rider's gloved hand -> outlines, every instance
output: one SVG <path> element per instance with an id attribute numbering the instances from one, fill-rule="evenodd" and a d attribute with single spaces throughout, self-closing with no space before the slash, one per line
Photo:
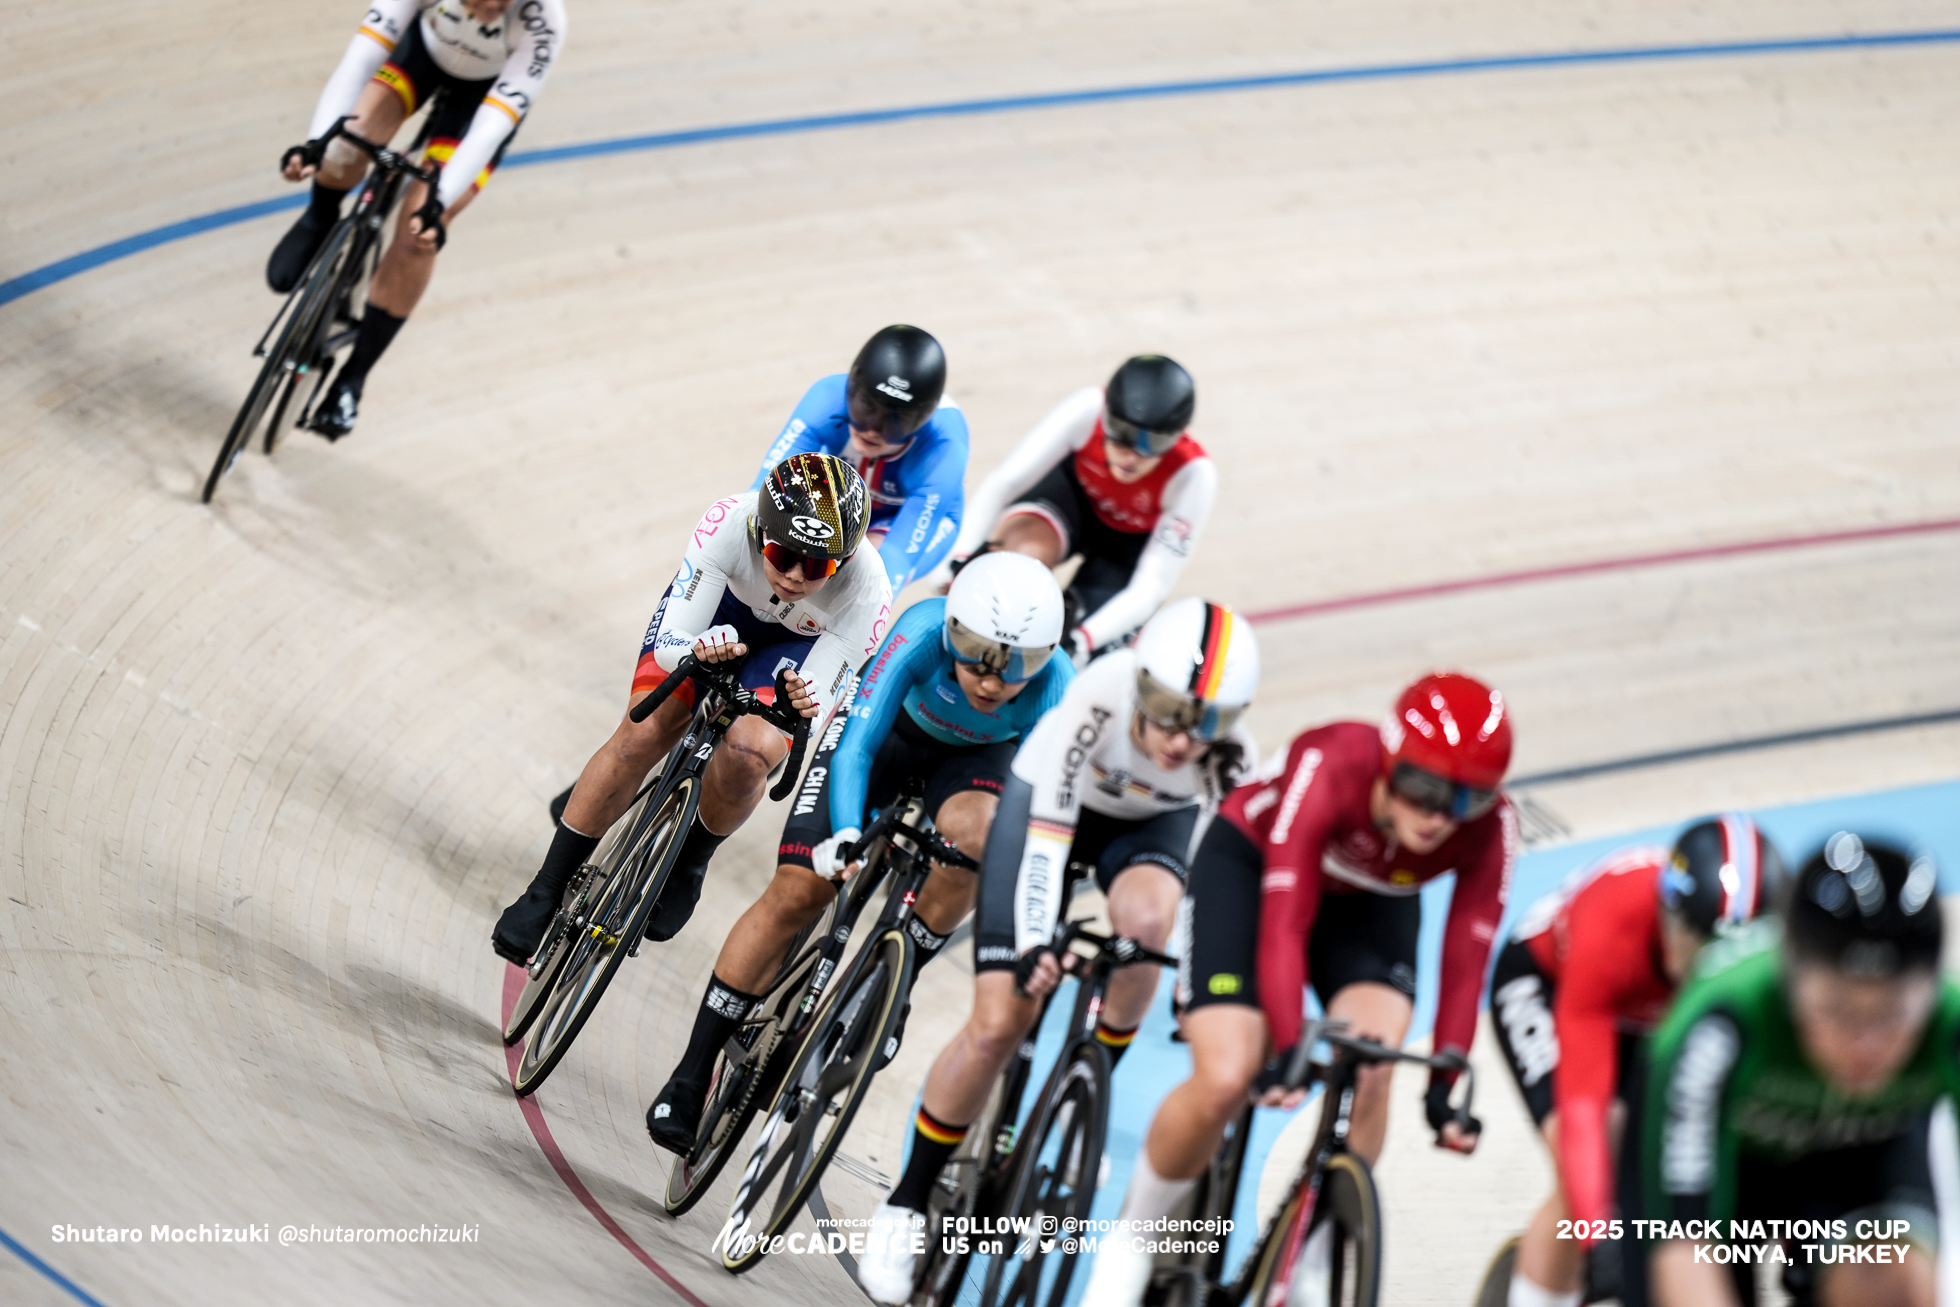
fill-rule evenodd
<path id="1" fill-rule="evenodd" d="M 1030 998 L 1040 998 L 1052 991 L 1059 982 L 1061 971 L 1060 964 L 1054 949 L 1045 943 L 1030 949 L 1018 957 L 1015 968 L 1015 984 L 1018 992 Z"/>
<path id="2" fill-rule="evenodd" d="M 848 878 L 844 875 L 848 865 L 840 855 L 840 850 L 857 842 L 861 836 L 861 831 L 856 828 L 844 828 L 812 848 L 812 861 L 817 874 L 829 880 L 837 881 Z"/>
<path id="3" fill-rule="evenodd" d="M 728 624 L 721 624 L 712 627 L 700 634 L 695 640 L 692 651 L 698 662 L 706 663 L 718 662 L 741 656 L 746 651 L 736 627 Z"/>
<path id="4" fill-rule="evenodd" d="M 1294 1055 L 1296 1045 L 1274 1053 L 1268 1063 L 1259 1073 L 1252 1084 L 1252 1092 L 1256 1095 L 1264 1096 L 1268 1091 L 1279 1088 L 1284 1082 L 1286 1070 Z"/>
<path id="5" fill-rule="evenodd" d="M 1482 1127 L 1478 1119 L 1465 1113 L 1460 1115 L 1450 1104 L 1449 1099 L 1457 1077 L 1455 1070 L 1432 1070 L 1424 1098 L 1426 1120 L 1437 1135 L 1437 1145 L 1468 1154 L 1475 1149 Z M 1443 1055 L 1448 1056 L 1462 1068 L 1468 1062 L 1458 1050 L 1445 1049 Z"/>
<path id="6" fill-rule="evenodd" d="M 1062 643 L 1062 648 L 1078 671 L 1085 669 L 1093 653 L 1087 637 L 1079 626 L 1067 632 Z"/>

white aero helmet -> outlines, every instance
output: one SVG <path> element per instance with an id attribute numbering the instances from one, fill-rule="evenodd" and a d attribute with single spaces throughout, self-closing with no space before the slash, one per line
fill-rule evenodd
<path id="1" fill-rule="evenodd" d="M 993 549 L 968 561 L 955 576 L 946 598 L 945 642 L 951 656 L 1011 683 L 1027 681 L 1039 673 L 1054 652 L 1063 635 L 1064 603 L 1060 588 L 1049 568 L 1028 555 Z"/>
<path id="2" fill-rule="evenodd" d="M 1166 730 L 1189 733 L 1201 739 L 1215 740 L 1229 733 L 1253 698 L 1259 678 L 1259 653 L 1250 623 L 1227 607 L 1191 597 L 1169 603 L 1145 623 L 1136 639 L 1138 705 L 1143 717 Z"/>

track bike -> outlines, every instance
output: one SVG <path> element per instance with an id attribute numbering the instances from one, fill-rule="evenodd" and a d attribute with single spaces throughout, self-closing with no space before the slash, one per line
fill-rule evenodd
<path id="1" fill-rule="evenodd" d="M 436 195 L 440 164 L 418 165 L 411 157 L 427 145 L 435 113 L 425 117 L 409 151 L 397 152 L 349 133 L 343 116 L 319 138 L 288 150 L 285 157 L 318 167 L 331 141 L 343 139 L 370 156 L 375 165 L 361 186 L 352 209 L 336 223 L 253 350 L 254 356 L 266 360 L 227 434 L 202 490 L 202 501 L 209 504 L 220 481 L 264 423 L 264 453 L 273 453 L 287 428 L 286 416 L 305 378 L 313 383 L 292 426 L 306 425 L 342 350 L 350 347 L 358 333 L 370 283 L 381 256 L 384 228 L 408 181 L 419 180 L 429 185 L 428 200 L 418 214 L 426 222 L 441 215 Z"/>
<path id="2" fill-rule="evenodd" d="M 1454 1116 L 1461 1127 L 1473 1133 L 1474 1072 L 1459 1054 L 1418 1055 L 1345 1034 L 1345 1022 L 1310 1021 L 1281 1082 L 1289 1089 L 1318 1084 L 1323 1088 L 1321 1113 L 1313 1141 L 1277 1215 L 1263 1232 L 1235 1278 L 1224 1279 L 1226 1238 L 1241 1175 L 1254 1111 L 1250 1101 L 1229 1128 L 1224 1142 L 1176 1214 L 1188 1230 L 1219 1231 L 1217 1239 L 1181 1241 L 1205 1246 L 1208 1251 L 1162 1255 L 1142 1302 L 1148 1307 L 1285 1307 L 1289 1302 L 1320 1301 L 1335 1307 L 1376 1307 L 1380 1292 L 1383 1241 L 1379 1198 L 1369 1165 L 1346 1144 L 1357 1071 L 1364 1065 L 1403 1062 L 1461 1074 L 1466 1093 Z M 1325 1268 L 1304 1264 L 1302 1255 L 1310 1238 L 1330 1227 Z M 1327 1062 L 1311 1061 L 1312 1051 L 1323 1042 L 1331 1050 Z M 1308 1275 L 1323 1281 L 1309 1288 L 1297 1282 Z"/>
<path id="3" fill-rule="evenodd" d="M 989 1259 L 980 1299 L 986 1307 L 1060 1307 L 1066 1300 L 1078 1255 L 1076 1243 L 1038 1236 L 1078 1227 L 1089 1215 L 1099 1182 L 1111 1095 L 1112 1058 L 1095 1033 L 1111 976 L 1119 968 L 1137 965 L 1176 966 L 1176 960 L 1146 948 L 1128 937 L 1095 934 L 1073 921 L 1056 936 L 1055 949 L 1079 980 L 1063 1050 L 1017 1137 L 1009 1165 L 999 1213 L 1014 1227 L 1038 1232 L 1018 1237 L 1013 1247 Z M 1075 944 L 1090 945 L 1089 955 L 1072 950 Z"/>
<path id="4" fill-rule="evenodd" d="M 976 872 L 979 866 L 930 827 L 919 785 L 911 781 L 842 858 L 863 863 L 813 929 L 793 942 L 772 986 L 718 1054 L 694 1148 L 670 1173 L 666 1207 L 677 1215 L 698 1201 L 760 1115 L 761 1124 L 716 1247 L 726 1268 L 737 1273 L 750 1269 L 805 1206 L 841 1143 L 875 1075 L 895 1056 L 919 962 L 912 928 L 916 901 L 935 863 Z M 863 912 L 882 887 L 886 900 L 864 945 L 840 973 L 840 965 Z"/>
<path id="5" fill-rule="evenodd" d="M 984 1112 L 952 1155 L 928 1198 L 926 1251 L 919 1264 L 912 1302 L 920 1307 L 950 1307 L 958 1298 L 978 1242 L 956 1233 L 974 1218 L 998 1218 L 1017 1230 L 1054 1233 L 1087 1217 L 1099 1182 L 1110 1100 L 1111 1059 L 1095 1032 L 1113 973 L 1133 964 L 1175 967 L 1176 961 L 1127 937 L 1096 934 L 1080 919 L 1059 927 L 1050 945 L 1078 983 L 1060 1054 L 1022 1124 L 1020 1107 L 1033 1076 L 1036 1037 L 1060 988 L 1043 998 L 1030 1033 L 998 1079 Z M 1025 1232 L 1004 1238 L 990 1252 L 979 1300 L 984 1307 L 1032 1307 L 1038 1300 L 1057 1307 L 1066 1300 L 1077 1257 L 1074 1244 Z M 1092 869 L 1072 863 L 1068 873 L 1072 885 Z"/>
<path id="6" fill-rule="evenodd" d="M 644 722 L 685 680 L 695 683 L 698 698 L 687 729 L 613 831 L 624 830 L 596 864 L 587 864 L 574 876 L 529 968 L 527 980 L 503 1032 L 506 1045 L 527 1039 L 513 1085 L 521 1096 L 533 1093 L 560 1063 L 627 957 L 635 956 L 700 805 L 704 772 L 735 720 L 754 714 L 791 733 L 790 753 L 771 798 L 780 802 L 795 787 L 807 743 L 809 721 L 790 707 L 785 670 L 777 673 L 774 705 L 740 685 L 734 665 L 701 663 L 689 653 L 663 682 L 628 712 L 632 722 Z"/>

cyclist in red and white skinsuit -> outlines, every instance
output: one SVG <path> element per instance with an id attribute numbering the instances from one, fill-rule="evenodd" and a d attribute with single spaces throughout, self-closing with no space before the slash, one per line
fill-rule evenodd
<path id="1" fill-rule="evenodd" d="M 931 577 L 942 594 L 961 562 L 987 547 L 1031 554 L 1051 567 L 1079 554 L 1083 561 L 1064 593 L 1071 617 L 1070 648 L 1079 665 L 1106 648 L 1125 643 L 1169 596 L 1211 512 L 1217 485 L 1215 464 L 1186 430 L 1195 410 L 1195 388 L 1186 369 L 1164 356 L 1142 355 L 1121 364 L 1106 388 L 1088 387 L 1069 396 L 1039 422 L 967 498 L 961 527 L 948 560 Z"/>
<path id="2" fill-rule="evenodd" d="M 1670 850 L 1650 845 L 1622 849 L 1584 868 L 1528 912 L 1495 963 L 1490 1003 L 1498 1039 L 1522 1095 L 1558 1167 L 1556 1188 L 1522 1235 L 1510 1285 L 1508 1307 L 1576 1307 L 1584 1296 L 1585 1250 L 1614 1214 L 1616 1136 L 1628 1103 L 1635 1101 L 1634 1045 L 1660 1022 L 1699 951 L 1713 935 L 1762 912 L 1783 872 L 1778 853 L 1748 816 L 1728 814 L 1689 825 Z M 1640 1302 L 1641 1244 L 1627 1238 L 1618 1296 Z M 1579 1239 L 1560 1239 L 1558 1226 L 1575 1219 Z"/>
<path id="3" fill-rule="evenodd" d="M 1188 883 L 1189 931 L 1180 969 L 1182 1028 L 1193 1055 L 1193 1074 L 1164 1100 L 1152 1122 L 1121 1216 L 1131 1222 L 1169 1215 L 1210 1160 L 1269 1060 L 1282 1064 L 1301 1035 L 1304 985 L 1310 981 L 1330 1019 L 1348 1021 L 1350 1033 L 1399 1047 L 1413 1017 L 1420 886 L 1449 871 L 1457 876 L 1445 929 L 1434 1047 L 1465 1054 L 1472 1044 L 1484 971 L 1518 851 L 1516 814 L 1497 788 L 1511 757 L 1511 729 L 1502 696 L 1470 677 L 1447 673 L 1425 676 L 1404 691 L 1380 728 L 1344 721 L 1306 731 L 1289 745 L 1281 770 L 1235 789 L 1200 842 Z M 1150 1256 L 1120 1241 L 1104 1244 L 1081 1307 L 1135 1304 L 1149 1279 Z M 1372 1164 L 1385 1138 L 1391 1067 L 1376 1067 L 1358 1074 L 1347 1145 Z M 1448 1098 L 1454 1076 L 1437 1072 L 1426 1091 L 1427 1117 L 1441 1145 L 1469 1153 L 1478 1136 L 1452 1119 Z"/>

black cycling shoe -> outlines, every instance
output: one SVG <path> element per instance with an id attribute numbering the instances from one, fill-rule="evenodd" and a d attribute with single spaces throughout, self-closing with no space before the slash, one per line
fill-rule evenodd
<path id="1" fill-rule="evenodd" d="M 549 804 L 549 811 L 554 825 L 562 824 L 563 814 L 573 792 L 573 787 L 569 787 L 553 798 Z"/>
<path id="2" fill-rule="evenodd" d="M 493 949 L 500 957 L 519 965 L 526 965 L 537 950 L 558 906 L 558 897 L 533 888 L 505 909 L 493 931 L 492 940 Z"/>
<path id="3" fill-rule="evenodd" d="M 692 1152 L 706 1098 L 705 1089 L 680 1080 L 670 1080 L 649 1108 L 646 1117 L 647 1128 L 652 1141 L 658 1146 L 685 1157 Z"/>
<path id="4" fill-rule="evenodd" d="M 315 255 L 331 231 L 335 219 L 317 220 L 309 208 L 281 238 L 269 258 L 266 272 L 267 282 L 271 290 L 279 294 L 287 294 L 299 283 Z"/>
<path id="5" fill-rule="evenodd" d="M 314 411 L 310 425 L 311 429 L 331 442 L 350 434 L 358 417 L 358 405 L 364 384 L 359 378 L 350 382 L 344 375 L 332 383 Z"/>

